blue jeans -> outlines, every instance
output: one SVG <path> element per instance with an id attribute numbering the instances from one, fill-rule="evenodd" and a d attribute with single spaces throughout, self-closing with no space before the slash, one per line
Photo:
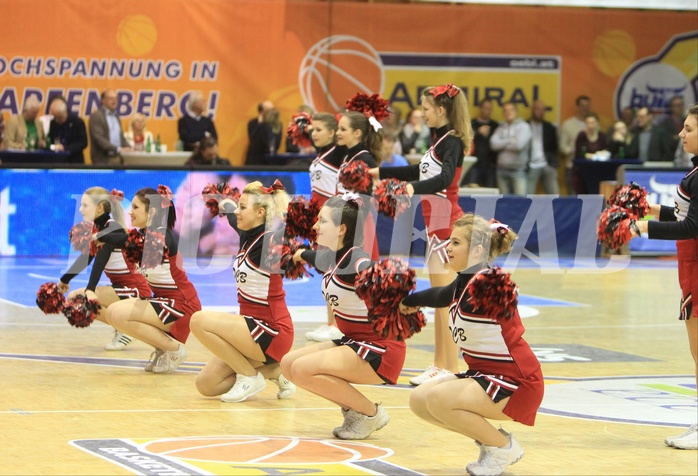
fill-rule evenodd
<path id="1" fill-rule="evenodd" d="M 525 196 L 527 192 L 527 175 L 525 170 L 507 169 L 502 169 L 498 168 L 496 171 L 497 186 L 501 194 L 508 195 L 514 194 L 515 195 Z"/>
<path id="2" fill-rule="evenodd" d="M 548 165 L 542 168 L 532 168 L 528 170 L 528 179 L 527 190 L 529 194 L 535 194 L 537 189 L 538 183 L 542 178 L 542 183 L 545 194 L 559 195 L 558 173 L 556 169 Z"/>

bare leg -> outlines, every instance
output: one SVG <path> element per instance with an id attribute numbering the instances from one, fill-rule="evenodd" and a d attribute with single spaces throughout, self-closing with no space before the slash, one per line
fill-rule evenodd
<path id="1" fill-rule="evenodd" d="M 457 349 L 450 333 L 448 322 L 449 317 L 448 308 L 437 308 L 435 311 L 435 342 L 434 365 L 437 367 L 448 370 L 454 373 L 458 372 L 458 358 Z M 437 255 L 433 252 L 428 263 L 430 283 L 432 287 L 446 286 L 455 280 L 456 276 L 454 272 L 444 267 Z"/>
<path id="2" fill-rule="evenodd" d="M 697 389 L 698 387 L 698 317 L 693 315 L 690 319 L 686 320 L 686 328 L 688 335 L 690 349 L 695 365 L 696 379 Z"/>
<path id="3" fill-rule="evenodd" d="M 102 309 L 96 317 L 96 319 L 102 322 L 107 323 L 106 319 L 104 315 L 104 310 L 111 305 L 121 300 L 114 290 L 112 286 L 99 286 L 94 290 Z M 86 290 L 84 287 L 70 292 L 67 298 L 71 298 L 78 294 L 85 294 Z"/>
<path id="4" fill-rule="evenodd" d="M 165 351 L 177 351 L 180 345 L 165 333 L 171 328 L 172 324 L 164 325 L 150 303 L 145 300 L 132 298 L 120 301 L 113 304 L 106 310 L 105 315 L 107 322 L 115 328 L 156 348 Z"/>

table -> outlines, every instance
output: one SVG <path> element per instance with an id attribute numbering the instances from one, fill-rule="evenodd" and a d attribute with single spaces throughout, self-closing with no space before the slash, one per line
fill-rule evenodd
<path id="1" fill-rule="evenodd" d="M 124 160 L 124 165 L 151 165 L 174 166 L 182 166 L 192 154 L 192 152 L 184 151 L 162 152 L 154 152 L 150 153 L 144 152 L 124 152 L 121 154 Z"/>
<path id="2" fill-rule="evenodd" d="M 63 151 L 58 152 L 49 150 L 36 150 L 32 151 L 12 150 L 0 150 L 0 161 L 4 164 L 49 164 L 62 163 L 70 154 L 69 152 Z"/>
<path id="3" fill-rule="evenodd" d="M 622 165 L 641 165 L 640 159 L 614 159 L 606 161 L 596 161 L 588 159 L 575 159 L 573 163 L 573 179 L 576 193 L 581 194 L 599 194 L 600 190 L 599 185 L 601 181 L 608 181 L 616 180 L 617 169 Z"/>

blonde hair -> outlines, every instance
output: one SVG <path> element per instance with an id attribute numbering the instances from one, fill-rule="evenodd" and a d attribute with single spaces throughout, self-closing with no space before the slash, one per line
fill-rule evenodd
<path id="1" fill-rule="evenodd" d="M 266 193 L 261 182 L 256 181 L 250 183 L 245 186 L 241 193 L 251 195 L 253 205 L 255 209 L 263 208 L 265 212 L 266 229 L 272 228 L 275 220 L 284 221 L 290 200 L 288 195 L 285 190 L 274 190 L 270 193 Z"/>
<path id="2" fill-rule="evenodd" d="M 454 130 L 454 135 L 459 138 L 463 142 L 466 155 L 469 153 L 474 135 L 468 108 L 468 103 L 464 92 L 458 88 L 459 92 L 452 98 L 447 94 L 441 94 L 435 98 L 433 92 L 434 87 L 429 87 L 423 91 L 422 96 L 431 104 L 436 107 L 443 107 L 445 111 L 449 126 Z"/>
<path id="3" fill-rule="evenodd" d="M 102 204 L 106 214 L 110 214 L 115 221 L 125 230 L 128 230 L 126 223 L 124 210 L 120 202 L 103 187 L 96 186 L 87 189 L 84 194 L 89 196 L 96 205 Z"/>
<path id="4" fill-rule="evenodd" d="M 518 236 L 515 232 L 503 224 L 498 228 L 493 226 L 484 218 L 478 215 L 471 213 L 467 213 L 455 222 L 453 228 L 460 227 L 464 228 L 465 238 L 469 241 L 471 249 L 478 244 L 483 246 L 487 252 L 487 261 L 491 261 L 498 256 L 509 252 Z M 506 227 L 506 232 L 500 232 L 501 227 Z"/>

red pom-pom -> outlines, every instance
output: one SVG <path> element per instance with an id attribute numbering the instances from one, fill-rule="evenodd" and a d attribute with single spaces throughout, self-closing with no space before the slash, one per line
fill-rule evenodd
<path id="1" fill-rule="evenodd" d="M 406 187 L 407 183 L 393 178 L 389 178 L 381 181 L 379 185 L 374 190 L 373 196 L 378 203 L 378 211 L 391 218 L 395 218 L 406 210 L 410 206 L 411 200 Z"/>
<path id="2" fill-rule="evenodd" d="M 632 182 L 626 185 L 620 186 L 613 192 L 608 201 L 609 206 L 615 205 L 628 210 L 630 214 L 642 218 L 650 212 L 650 207 L 647 201 L 647 190 L 636 182 Z"/>
<path id="3" fill-rule="evenodd" d="M 83 221 L 73 226 L 69 232 L 69 238 L 74 250 L 80 253 L 88 252 L 93 257 L 97 251 L 96 243 L 92 238 L 93 234 L 97 233 L 98 231 L 96 227 L 92 221 Z"/>
<path id="4" fill-rule="evenodd" d="M 415 272 L 404 260 L 393 258 L 387 258 L 372 265 L 358 274 L 356 282 L 356 294 L 366 302 L 368 309 L 368 318 L 376 332 L 383 338 L 402 341 L 419 332 L 426 323 L 424 316 L 421 311 L 408 315 L 402 314 L 399 310 L 399 304 L 416 286 Z"/>
<path id="5" fill-rule="evenodd" d="M 65 298 L 63 294 L 58 291 L 57 284 L 52 282 L 48 282 L 41 285 L 37 293 L 36 302 L 37 306 L 46 314 L 56 314 L 61 313 L 65 305 Z"/>
<path id="6" fill-rule="evenodd" d="M 308 271 L 304 262 L 294 263 L 292 259 L 296 252 L 300 249 L 308 249 L 302 240 L 284 238 L 282 244 L 274 244 L 269 251 L 266 260 L 266 266 L 274 272 L 280 269 L 286 279 L 296 280 L 312 276 Z"/>
<path id="7" fill-rule="evenodd" d="M 630 241 L 632 237 L 630 229 L 630 225 L 637 217 L 631 213 L 627 209 L 614 205 L 605 209 L 600 216 L 597 231 L 598 238 L 605 247 L 617 250 Z"/>
<path id="8" fill-rule="evenodd" d="M 347 190 L 359 193 L 367 193 L 371 186 L 373 179 L 369 172 L 369 168 L 367 164 L 361 160 L 353 160 L 342 166 L 339 171 L 338 180 Z"/>
<path id="9" fill-rule="evenodd" d="M 78 294 L 66 301 L 65 306 L 62 312 L 66 317 L 71 326 L 80 328 L 89 327 L 100 311 L 100 305 L 97 299 L 89 299 L 86 295 Z"/>
<path id="10" fill-rule="evenodd" d="M 505 272 L 499 267 L 495 267 L 485 269 L 475 274 L 475 275 L 466 286 L 466 290 L 469 295 L 468 302 L 473 306 L 475 310 L 482 309 L 485 315 L 493 317 L 497 319 L 509 319 L 515 315 L 518 303 L 518 288 L 515 283 L 511 280 L 510 274 Z"/>
<path id="11" fill-rule="evenodd" d="M 285 237 L 291 239 L 298 237 L 314 241 L 315 235 L 315 231 L 312 229 L 317 220 L 321 207 L 318 201 L 313 198 L 308 201 L 304 196 L 300 195 L 295 197 L 289 204 L 286 219 Z"/>
<path id="12" fill-rule="evenodd" d="M 301 112 L 301 113 L 293 115 L 292 120 L 289 124 L 287 130 L 287 136 L 292 142 L 294 144 L 300 147 L 307 147 L 312 146 L 311 133 L 312 130 L 311 125 L 311 118 L 309 114 L 305 112 Z"/>
<path id="13" fill-rule="evenodd" d="M 363 114 L 367 117 L 374 116 L 379 122 L 386 118 L 391 114 L 389 101 L 385 100 L 378 94 L 374 94 L 370 96 L 364 93 L 357 93 L 345 103 L 346 110 L 359 112 Z"/>
<path id="14" fill-rule="evenodd" d="M 166 247 L 165 239 L 165 235 L 159 231 L 151 230 L 147 230 L 145 237 L 142 258 L 140 263 L 142 268 L 151 269 L 159 265 L 166 259 L 169 257 L 169 251 Z"/>
<path id="15" fill-rule="evenodd" d="M 231 187 L 225 183 L 219 183 L 217 184 L 208 184 L 202 191 L 202 195 L 206 206 L 209 210 L 211 217 L 215 217 L 217 215 L 222 216 L 225 215 L 219 211 L 219 202 L 227 198 L 233 200 L 236 204 L 239 201 L 241 194 L 237 187 Z"/>
<path id="16" fill-rule="evenodd" d="M 122 248 L 122 253 L 127 261 L 134 265 L 139 264 L 142 258 L 145 239 L 144 233 L 137 229 L 130 229 L 127 239 Z"/>

